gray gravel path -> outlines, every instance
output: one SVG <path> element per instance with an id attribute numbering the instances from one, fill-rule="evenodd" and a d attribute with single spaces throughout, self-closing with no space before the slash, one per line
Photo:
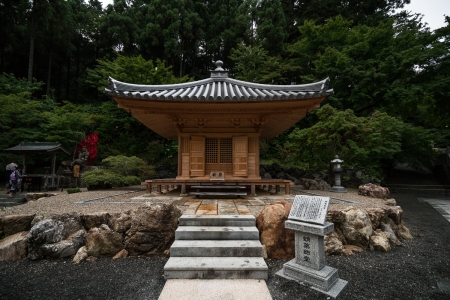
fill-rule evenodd
<path id="1" fill-rule="evenodd" d="M 392 195 L 404 211 L 404 220 L 414 236 L 413 240 L 387 253 L 373 252 L 368 251 L 348 257 L 336 256 L 327 257 L 326 264 L 339 269 L 339 277 L 349 282 L 339 299 L 450 299 L 450 294 L 440 289 L 445 289 L 445 284 L 450 285 L 450 223 L 426 202 L 419 202 L 416 197 L 443 198 L 443 196 L 429 193 L 415 194 L 398 193 Z M 157 299 L 164 285 L 163 267 L 168 258 L 161 256 L 149 258 L 130 257 L 122 260 L 113 260 L 109 258 L 100 259 L 93 263 L 85 262 L 79 265 L 73 265 L 70 259 L 33 261 L 25 260 L 14 262 L 0 262 L 0 299 Z M 268 259 L 269 277 L 267 283 L 273 299 L 328 299 L 324 295 L 304 286 L 278 277 L 274 275 L 286 261 Z"/>

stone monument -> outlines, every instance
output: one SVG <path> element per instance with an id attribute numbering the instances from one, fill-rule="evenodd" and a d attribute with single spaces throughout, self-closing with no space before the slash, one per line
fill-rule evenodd
<path id="1" fill-rule="evenodd" d="M 334 231 L 334 224 L 325 221 L 330 199 L 329 197 L 307 196 L 297 195 L 294 200 L 288 219 L 285 223 L 285 227 L 295 231 L 295 258 L 285 264 L 276 274 L 289 280 L 293 280 L 307 285 L 314 289 L 332 297 L 336 298 L 346 285 L 347 281 L 339 279 L 337 269 L 325 265 L 324 235 Z"/>

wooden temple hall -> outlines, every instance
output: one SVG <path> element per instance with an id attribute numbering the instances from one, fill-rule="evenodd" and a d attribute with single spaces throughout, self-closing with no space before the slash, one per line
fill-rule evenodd
<path id="1" fill-rule="evenodd" d="M 168 189 L 174 186 L 181 186 L 181 194 L 185 194 L 189 190 L 196 195 L 221 195 L 225 190 L 226 194 L 245 195 L 247 190 L 252 195 L 256 195 L 256 187 L 265 186 L 271 191 L 280 192 L 280 186 L 285 186 L 285 193 L 289 195 L 292 182 L 288 180 L 262 179 L 259 170 L 259 141 L 272 139 L 292 126 L 305 116 L 307 112 L 319 107 L 321 102 L 334 92 L 328 88 L 329 79 L 314 83 L 298 85 L 269 85 L 240 81 L 228 77 L 228 71 L 222 68 L 223 62 L 216 61 L 216 68 L 207 79 L 179 84 L 161 85 L 141 85 L 126 83 L 109 78 L 109 87 L 104 92 L 117 102 L 119 107 L 125 110 L 142 123 L 152 130 L 165 138 L 178 140 L 178 173 L 176 178 L 166 179 L 147 180 L 147 192 L 155 185 L 160 193 L 162 184 Z"/>

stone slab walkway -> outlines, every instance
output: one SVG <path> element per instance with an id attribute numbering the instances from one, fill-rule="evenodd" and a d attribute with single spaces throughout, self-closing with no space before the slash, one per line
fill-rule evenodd
<path id="1" fill-rule="evenodd" d="M 184 201 L 184 203 L 178 203 L 184 206 L 188 206 L 188 207 L 183 214 L 192 215 L 251 215 L 252 213 L 248 208 L 252 206 L 262 208 L 266 205 L 262 200 L 248 199 L 250 200 L 244 199 L 189 199 Z"/>
<path id="2" fill-rule="evenodd" d="M 427 202 L 441 214 L 446 220 L 450 222 L 450 198 L 446 199 L 441 199 L 423 198 L 418 198 L 419 201 L 423 202 Z"/>
<path id="3" fill-rule="evenodd" d="M 269 290 L 264 280 L 248 279 L 211 279 L 207 280 L 197 279 L 168 279 L 160 295 L 159 300 L 171 300 L 175 299 L 180 300 L 210 300 L 214 299 L 233 300 L 252 300 L 256 299 L 261 300 L 272 300 Z"/>

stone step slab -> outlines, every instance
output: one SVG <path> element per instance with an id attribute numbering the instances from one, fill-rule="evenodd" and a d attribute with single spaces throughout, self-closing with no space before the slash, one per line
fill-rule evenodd
<path id="1" fill-rule="evenodd" d="M 268 269 L 267 265 L 262 257 L 171 257 L 164 267 L 164 275 L 166 279 L 261 279 L 266 280 L 268 277 Z"/>
<path id="2" fill-rule="evenodd" d="M 179 219 L 179 226 L 221 226 L 252 227 L 256 226 L 256 218 L 252 215 L 207 215 L 182 215 Z"/>
<path id="3" fill-rule="evenodd" d="M 175 233 L 175 240 L 259 240 L 259 230 L 255 227 L 245 227 L 223 226 L 179 226 Z"/>
<path id="4" fill-rule="evenodd" d="M 170 253 L 171 257 L 231 257 L 235 256 L 240 257 L 263 257 L 263 249 L 259 240 L 200 240 L 202 241 L 194 240 L 175 240 L 170 249 Z"/>

